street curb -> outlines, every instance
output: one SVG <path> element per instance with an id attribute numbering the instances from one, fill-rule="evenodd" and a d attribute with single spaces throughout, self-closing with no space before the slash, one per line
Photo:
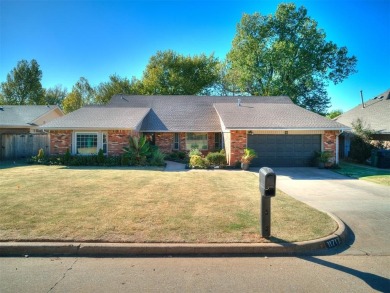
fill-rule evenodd
<path id="1" fill-rule="evenodd" d="M 307 253 L 327 249 L 333 249 L 346 242 L 347 230 L 345 225 L 339 218 L 332 214 L 327 214 L 334 219 L 338 225 L 338 229 L 332 234 L 322 238 L 308 241 L 289 243 L 212 243 L 205 244 L 189 243 L 93 243 L 71 242 L 0 242 L 0 256 L 87 256 L 120 256 L 124 257 L 128 256 L 149 255 L 248 255 L 252 254 L 261 255 L 287 255 Z"/>

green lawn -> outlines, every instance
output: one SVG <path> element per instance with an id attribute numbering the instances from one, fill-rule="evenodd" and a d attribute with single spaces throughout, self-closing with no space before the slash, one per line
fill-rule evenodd
<path id="1" fill-rule="evenodd" d="M 167 172 L 151 170 L 134 170 L 123 168 L 70 168 L 58 166 L 46 166 L 31 165 L 0 168 L 0 241 L 21 240 L 139 242 L 192 242 L 196 243 L 225 242 L 268 242 L 259 236 L 259 201 L 258 178 L 255 173 L 240 171 L 205 171 Z M 327 215 L 311 208 L 278 191 L 276 198 L 272 198 L 272 240 L 290 242 L 314 239 L 331 234 L 337 228 L 335 222 Z"/>
<path id="2" fill-rule="evenodd" d="M 373 182 L 379 184 L 390 186 L 390 170 L 386 169 L 382 169 L 361 165 L 343 162 L 339 165 L 341 169 L 334 169 L 334 171 L 343 175 L 354 178 Z"/>

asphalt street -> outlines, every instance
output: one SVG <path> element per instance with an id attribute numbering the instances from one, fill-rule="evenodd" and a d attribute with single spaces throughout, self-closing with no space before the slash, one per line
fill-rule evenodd
<path id="1" fill-rule="evenodd" d="M 240 257 L 178 258 L 174 257 L 140 258 L 0 258 L 0 293 L 14 292 L 168 292 L 390 292 L 390 273 L 388 269 L 390 257 L 368 256 L 328 256 L 326 257 Z"/>

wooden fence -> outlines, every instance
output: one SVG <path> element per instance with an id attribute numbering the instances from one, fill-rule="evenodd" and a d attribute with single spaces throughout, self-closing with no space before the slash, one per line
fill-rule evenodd
<path id="1" fill-rule="evenodd" d="M 37 155 L 40 148 L 44 150 L 45 154 L 49 154 L 49 147 L 50 143 L 49 139 L 49 135 L 44 133 L 29 133 L 25 134 L 0 134 L 0 140 L 1 144 L 0 157 L 1 160 L 12 160 L 26 158 Z"/>

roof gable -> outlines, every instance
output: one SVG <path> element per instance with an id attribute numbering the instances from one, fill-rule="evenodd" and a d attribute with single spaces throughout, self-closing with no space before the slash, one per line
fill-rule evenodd
<path id="1" fill-rule="evenodd" d="M 58 106 L 54 105 L 0 105 L 0 127 L 6 128 L 9 127 L 21 127 L 26 128 L 39 125 L 38 120 L 44 116 L 54 111 L 57 111 L 58 115 L 63 115 L 63 113 Z"/>

